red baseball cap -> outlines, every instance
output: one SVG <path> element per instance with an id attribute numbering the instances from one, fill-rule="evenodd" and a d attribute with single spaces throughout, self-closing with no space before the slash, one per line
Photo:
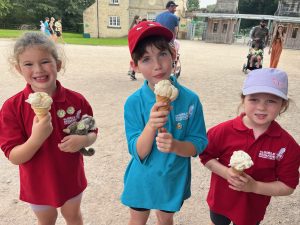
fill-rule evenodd
<path id="1" fill-rule="evenodd" d="M 128 42 L 130 53 L 131 55 L 139 41 L 147 37 L 152 36 L 160 36 L 164 37 L 169 43 L 173 38 L 173 33 L 167 28 L 156 22 L 148 21 L 143 21 L 138 24 L 131 29 L 128 34 Z"/>

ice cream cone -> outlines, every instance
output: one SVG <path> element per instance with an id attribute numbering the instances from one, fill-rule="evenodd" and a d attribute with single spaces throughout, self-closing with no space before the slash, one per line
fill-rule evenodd
<path id="1" fill-rule="evenodd" d="M 243 170 L 238 170 L 233 167 L 232 168 L 233 172 L 237 175 L 241 175 L 243 172 Z"/>
<path id="2" fill-rule="evenodd" d="M 35 114 L 38 118 L 39 119 L 40 119 L 46 116 L 51 108 L 51 107 L 44 108 L 40 107 L 33 107 L 32 105 L 32 108 Z"/>
<path id="3" fill-rule="evenodd" d="M 167 105 L 159 107 L 158 110 L 159 111 L 169 111 L 170 109 L 170 102 L 171 102 L 170 98 L 158 95 L 156 95 L 156 102 L 166 102 L 167 104 Z"/>

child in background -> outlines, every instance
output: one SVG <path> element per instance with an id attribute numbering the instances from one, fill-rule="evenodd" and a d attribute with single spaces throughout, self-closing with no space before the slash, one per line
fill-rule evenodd
<path id="1" fill-rule="evenodd" d="M 262 63 L 263 54 L 263 50 L 262 50 L 260 45 L 259 42 L 254 42 L 254 43 L 251 49 L 250 50 L 250 56 L 249 54 L 250 59 L 249 63 L 249 67 L 252 68 L 255 66 L 256 68 L 260 68 L 260 67 Z"/>
<path id="2" fill-rule="evenodd" d="M 200 156 L 201 161 L 208 169 L 212 171 L 210 188 L 207 198 L 207 202 L 209 206 L 211 220 L 214 225 L 229 225 L 231 221 L 237 225 L 257 225 L 263 220 L 266 210 L 272 196 L 284 196 L 292 194 L 299 182 L 300 147 L 287 131 L 284 130 L 275 120 L 278 116 L 287 110 L 289 104 L 288 91 L 288 78 L 286 73 L 280 70 L 267 68 L 263 69 L 254 70 L 248 74 L 244 83 L 241 96 L 244 112 L 239 116 L 234 119 L 224 122 L 212 128 L 208 132 L 208 146 Z M 251 156 L 254 165 L 245 171 L 240 175 L 235 174 L 233 169 L 228 167 L 232 153 L 238 150 L 243 150 Z"/>
<path id="3" fill-rule="evenodd" d="M 44 23 L 44 27 L 45 29 L 44 30 L 46 35 L 49 36 L 51 35 L 50 30 L 49 23 L 49 19 L 50 18 L 46 17 Z"/>
<path id="4" fill-rule="evenodd" d="M 45 33 L 45 26 L 42 20 L 40 22 L 40 31 L 43 33 Z"/>
<path id="5" fill-rule="evenodd" d="M 55 41 L 58 41 L 59 38 L 64 45 L 65 43 L 65 42 L 63 38 L 63 32 L 62 23 L 62 19 L 60 18 L 59 17 L 55 23 L 54 22 L 54 27 L 56 35 L 56 37 Z"/>
<path id="6" fill-rule="evenodd" d="M 7 158 L 15 165 L 19 165 L 20 175 L 20 199 L 29 203 L 38 220 L 38 225 L 55 224 L 57 217 L 57 210 L 59 206 L 67 224 L 75 224 L 82 225 L 83 221 L 80 209 L 82 194 L 87 186 L 87 182 L 84 171 L 84 164 L 82 155 L 79 150 L 92 144 L 96 139 L 97 131 L 82 135 L 72 135 L 66 136 L 63 131 L 70 123 L 80 120 L 83 114 L 93 115 L 92 108 L 85 98 L 80 94 L 63 87 L 57 79 L 57 73 L 62 69 L 62 62 L 55 45 L 46 35 L 36 32 L 28 32 L 15 42 L 13 53 L 12 64 L 23 77 L 27 83 L 26 87 L 21 91 L 5 101 L 0 111 L 0 129 L 7 132 L 1 132 L 0 139 L 0 146 Z M 34 113 L 30 105 L 25 101 L 30 94 L 36 92 L 44 92 L 51 96 L 53 100 L 50 112 L 44 117 L 39 119 Z"/>
<path id="7" fill-rule="evenodd" d="M 190 188 L 191 180 L 191 156 L 196 156 L 203 151 L 207 144 L 206 132 L 203 115 L 202 106 L 198 97 L 195 93 L 179 84 L 175 77 L 170 77 L 174 55 L 169 43 L 173 38 L 173 32 L 155 22 L 147 21 L 140 23 L 129 31 L 128 39 L 130 52 L 132 59 L 131 65 L 136 72 L 142 73 L 145 79 L 143 86 L 130 96 L 127 100 L 124 107 L 125 128 L 129 152 L 132 158 L 127 168 L 124 179 L 124 189 L 121 199 L 123 204 L 130 208 L 130 216 L 129 225 L 138 224 L 146 224 L 151 209 L 156 209 L 157 224 L 173 224 L 174 213 L 180 210 L 185 200 L 189 198 L 191 194 Z M 160 102 L 155 102 L 154 85 L 163 80 L 170 80 L 175 87 L 180 91 L 176 100 L 172 102 L 172 111 L 159 111 L 158 108 L 167 104 Z M 159 128 L 164 132 L 157 132 Z"/>
<path id="8" fill-rule="evenodd" d="M 141 23 L 141 17 L 139 15 L 135 15 L 133 20 L 130 26 L 129 30 L 136 26 L 140 21 Z M 135 72 L 131 66 L 131 65 L 129 66 L 128 75 L 130 76 L 131 80 L 136 80 L 135 73 Z"/>

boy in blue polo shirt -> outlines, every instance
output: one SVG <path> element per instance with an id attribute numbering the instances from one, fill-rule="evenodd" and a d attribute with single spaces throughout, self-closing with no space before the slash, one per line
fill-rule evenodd
<path id="1" fill-rule="evenodd" d="M 124 190 L 121 199 L 122 203 L 130 208 L 130 219 L 129 224 L 146 224 L 151 210 L 155 208 L 158 224 L 173 224 L 174 212 L 179 211 L 184 201 L 191 196 L 190 186 L 191 182 L 191 156 L 197 156 L 203 151 L 207 144 L 206 132 L 202 108 L 199 98 L 195 93 L 179 84 L 175 78 L 170 76 L 172 69 L 172 63 L 174 59 L 173 50 L 169 44 L 173 37 L 172 32 L 158 23 L 148 21 L 140 23 L 129 31 L 128 38 L 130 52 L 132 59 L 132 69 L 143 74 L 145 81 L 141 88 L 132 94 L 127 100 L 124 107 L 125 128 L 129 152 L 132 157 L 127 168 L 124 179 Z M 171 103 L 172 111 L 158 111 L 158 107 L 165 106 L 163 102 L 156 102 L 153 90 L 156 83 L 168 79 L 179 91 L 177 99 Z M 164 132 L 156 132 L 163 127 Z"/>

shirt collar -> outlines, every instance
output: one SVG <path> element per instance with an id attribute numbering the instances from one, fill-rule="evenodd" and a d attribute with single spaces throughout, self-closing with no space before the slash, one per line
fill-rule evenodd
<path id="1" fill-rule="evenodd" d="M 282 132 L 282 128 L 280 126 L 276 121 L 272 121 L 266 132 L 264 134 L 268 135 L 269 136 L 276 137 L 280 136 Z M 233 128 L 240 131 L 247 131 L 252 130 L 245 126 L 243 122 L 243 118 L 245 115 L 245 113 L 241 113 L 241 115 L 237 117 L 233 120 Z"/>
<path id="2" fill-rule="evenodd" d="M 66 98 L 66 94 L 65 90 L 66 90 L 65 88 L 61 86 L 60 82 L 57 79 L 56 84 L 56 89 L 52 97 L 53 101 L 58 102 L 64 102 Z M 27 100 L 29 95 L 29 94 L 34 93 L 34 92 L 31 87 L 31 85 L 27 83 L 26 88 L 25 86 L 24 93 Z"/>

